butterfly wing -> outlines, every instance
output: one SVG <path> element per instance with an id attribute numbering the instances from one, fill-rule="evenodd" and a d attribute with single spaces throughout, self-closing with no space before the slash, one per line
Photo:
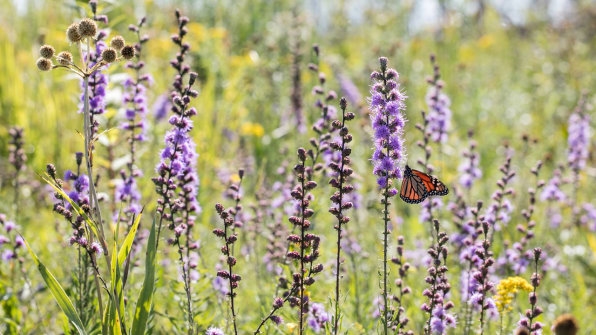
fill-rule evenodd
<path id="1" fill-rule="evenodd" d="M 412 204 L 420 203 L 430 196 L 443 196 L 448 194 L 448 188 L 440 181 L 436 178 L 432 176 L 417 170 L 414 170 L 406 166 L 400 192 L 400 198 L 406 202 Z"/>

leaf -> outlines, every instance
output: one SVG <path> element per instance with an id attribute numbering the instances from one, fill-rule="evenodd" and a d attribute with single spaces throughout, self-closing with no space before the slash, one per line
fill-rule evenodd
<path id="1" fill-rule="evenodd" d="M 151 229 L 147 245 L 145 271 L 145 276 L 142 288 L 137 301 L 131 333 L 133 335 L 144 335 L 151 309 L 154 292 L 156 265 L 155 267 L 156 259 L 156 223 L 154 218 Z"/>
<path id="2" fill-rule="evenodd" d="M 23 240 L 30 254 L 47 286 L 51 292 L 59 306 L 66 315 L 69 320 L 81 335 L 87 334 L 84 326 L 72 302 L 66 294 L 62 287 L 51 272 L 40 261 L 35 253 L 24 239 Z"/>
<path id="3" fill-rule="evenodd" d="M 121 267 L 124 262 L 129 255 L 132 248 L 132 245 L 136 236 L 142 215 L 142 210 L 136 217 L 118 253 L 118 266 Z"/>
<path id="4" fill-rule="evenodd" d="M 97 226 L 93 220 L 71 199 L 60 187 L 56 186 L 52 180 L 47 177 L 43 176 L 42 177 L 55 191 L 61 195 L 63 199 L 67 201 L 77 213 L 79 215 L 83 218 L 90 228 L 95 236 L 101 241 L 103 241 L 103 237 L 99 235 Z M 107 246 L 101 245 L 105 248 Z"/>

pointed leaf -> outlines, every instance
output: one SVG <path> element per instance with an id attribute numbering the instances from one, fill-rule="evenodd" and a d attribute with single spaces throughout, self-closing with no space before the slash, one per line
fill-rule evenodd
<path id="1" fill-rule="evenodd" d="M 87 334 L 84 326 L 73 304 L 62 287 L 53 275 L 38 258 L 27 242 L 22 238 L 30 254 L 38 269 L 48 288 L 54 297 L 59 306 L 66 315 L 69 320 L 81 335 Z"/>
<path id="2" fill-rule="evenodd" d="M 156 257 L 156 223 L 154 218 L 151 229 L 147 245 L 145 271 L 145 276 L 142 289 L 140 293 L 137 301 L 133 323 L 131 333 L 133 335 L 144 335 L 151 309 L 154 292 L 156 265 L 155 267 Z"/>

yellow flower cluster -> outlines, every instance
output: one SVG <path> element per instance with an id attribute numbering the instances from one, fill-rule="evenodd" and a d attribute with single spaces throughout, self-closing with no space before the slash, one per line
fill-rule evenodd
<path id="1" fill-rule="evenodd" d="M 504 311 L 510 311 L 513 309 L 510 305 L 513 299 L 515 294 L 520 290 L 531 292 L 533 289 L 532 285 L 522 277 L 516 277 L 509 277 L 504 279 L 500 281 L 496 288 L 497 294 L 493 297 L 495 301 L 498 310 L 501 314 Z"/>

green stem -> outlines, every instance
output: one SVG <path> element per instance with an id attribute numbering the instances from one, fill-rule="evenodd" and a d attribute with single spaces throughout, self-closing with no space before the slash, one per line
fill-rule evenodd
<path id="1" fill-rule="evenodd" d="M 388 335 L 388 322 L 387 318 L 388 312 L 388 296 L 387 285 L 388 269 L 387 265 L 388 251 L 388 240 L 389 230 L 388 232 L 389 214 L 388 209 L 389 203 L 389 199 L 388 195 L 389 189 L 389 185 L 385 188 L 384 203 L 384 226 L 383 257 L 383 291 L 384 309 L 382 313 L 381 319 L 383 320 L 383 325 L 384 335 Z"/>

